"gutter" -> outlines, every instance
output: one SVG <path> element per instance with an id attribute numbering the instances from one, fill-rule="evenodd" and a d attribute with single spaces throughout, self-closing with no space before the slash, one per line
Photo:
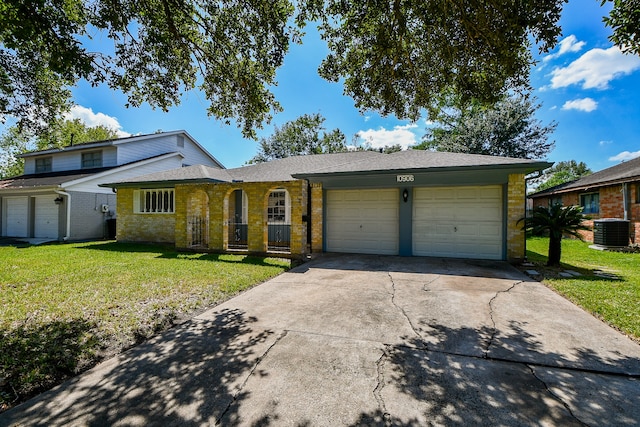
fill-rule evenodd
<path id="1" fill-rule="evenodd" d="M 65 236 L 63 237 L 63 241 L 66 242 L 69 240 L 70 236 L 71 209 L 71 195 L 65 191 L 54 189 L 54 192 L 67 198 L 66 209 L 66 225 Z"/>

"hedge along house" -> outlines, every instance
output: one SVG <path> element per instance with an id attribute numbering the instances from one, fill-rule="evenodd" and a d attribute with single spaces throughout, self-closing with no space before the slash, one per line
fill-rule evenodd
<path id="1" fill-rule="evenodd" d="M 524 159 L 411 150 L 388 154 L 373 152 L 356 152 L 292 157 L 233 169 L 216 169 L 204 166 L 196 166 L 157 173 L 103 186 L 115 188 L 118 193 L 117 218 L 117 238 L 121 241 L 140 241 L 173 243 L 180 249 L 261 254 L 277 253 L 299 258 L 310 252 L 332 252 L 473 258 L 503 260 L 519 260 L 525 256 L 525 236 L 517 222 L 525 213 L 525 174 L 550 167 L 550 163 Z"/>

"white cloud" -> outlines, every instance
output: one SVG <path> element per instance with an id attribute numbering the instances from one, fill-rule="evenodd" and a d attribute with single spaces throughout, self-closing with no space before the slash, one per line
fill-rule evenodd
<path id="1" fill-rule="evenodd" d="M 582 111 L 589 112 L 593 111 L 597 109 L 598 103 L 591 98 L 587 98 L 579 99 L 574 100 L 565 102 L 563 106 L 562 105 L 562 110 L 577 110 Z"/>
<path id="2" fill-rule="evenodd" d="M 582 83 L 583 89 L 595 88 L 600 89 L 606 89 L 610 81 L 618 77 L 631 73 L 640 68 L 640 58 L 634 55 L 624 55 L 618 47 L 614 46 L 606 50 L 600 49 L 593 49 L 587 52 L 566 67 L 562 68 L 557 68 L 552 71 L 551 87 L 555 89 L 572 85 Z"/>
<path id="3" fill-rule="evenodd" d="M 119 124 L 118 119 L 100 112 L 94 113 L 92 109 L 78 105 L 74 105 L 69 112 L 64 117 L 68 119 L 79 119 L 86 125 L 90 127 L 94 127 L 102 125 L 117 132 L 119 137 L 124 137 L 131 136 L 131 134 L 122 130 L 122 126 Z"/>
<path id="4" fill-rule="evenodd" d="M 550 54 L 543 58 L 543 61 L 546 62 L 552 59 L 571 52 L 579 52 L 586 43 L 582 41 L 577 41 L 576 35 L 571 35 L 559 42 L 560 48 L 557 53 Z"/>
<path id="5" fill-rule="evenodd" d="M 623 151 L 615 156 L 609 158 L 609 161 L 627 161 L 635 158 L 640 157 L 640 151 L 632 152 L 627 151 Z"/>
<path id="6" fill-rule="evenodd" d="M 395 126 L 391 131 L 382 127 L 376 130 L 372 129 L 358 131 L 357 133 L 361 139 L 370 144 L 372 148 L 381 148 L 392 145 L 400 144 L 404 150 L 417 143 L 417 135 L 410 130 L 418 127 L 418 125 L 414 123 L 400 126 Z"/>
<path id="7" fill-rule="evenodd" d="M 609 145 L 613 143 L 613 141 L 609 140 L 603 140 L 599 141 L 599 143 L 600 146 L 604 146 Z"/>

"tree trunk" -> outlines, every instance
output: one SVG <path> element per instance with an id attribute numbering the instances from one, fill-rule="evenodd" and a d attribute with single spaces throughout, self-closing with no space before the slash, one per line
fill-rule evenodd
<path id="1" fill-rule="evenodd" d="M 547 266 L 557 266 L 560 264 L 561 254 L 561 245 L 562 237 L 557 238 L 557 237 L 550 236 L 549 245 Z"/>

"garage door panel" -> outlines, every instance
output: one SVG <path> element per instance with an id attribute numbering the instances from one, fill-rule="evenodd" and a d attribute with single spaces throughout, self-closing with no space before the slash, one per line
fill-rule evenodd
<path id="1" fill-rule="evenodd" d="M 439 188 L 415 188 L 414 193 L 413 225 L 413 255 L 497 259 L 502 259 L 503 210 L 501 186 L 469 186 L 471 187 Z"/>
<path id="2" fill-rule="evenodd" d="M 54 203 L 55 196 L 36 196 L 35 199 L 34 226 L 34 237 L 39 238 L 58 238 L 58 205 Z"/>
<path id="3" fill-rule="evenodd" d="M 6 227 L 6 235 L 13 237 L 28 237 L 28 197 L 8 197 L 4 199 L 5 201 L 5 207 L 6 211 L 5 215 Z"/>
<path id="4" fill-rule="evenodd" d="M 397 254 L 399 249 L 398 234 L 399 212 L 398 206 L 399 200 L 397 189 L 383 189 L 379 190 L 328 190 L 326 196 L 327 204 L 326 239 L 327 251 L 332 252 L 341 252 L 383 254 Z"/>

